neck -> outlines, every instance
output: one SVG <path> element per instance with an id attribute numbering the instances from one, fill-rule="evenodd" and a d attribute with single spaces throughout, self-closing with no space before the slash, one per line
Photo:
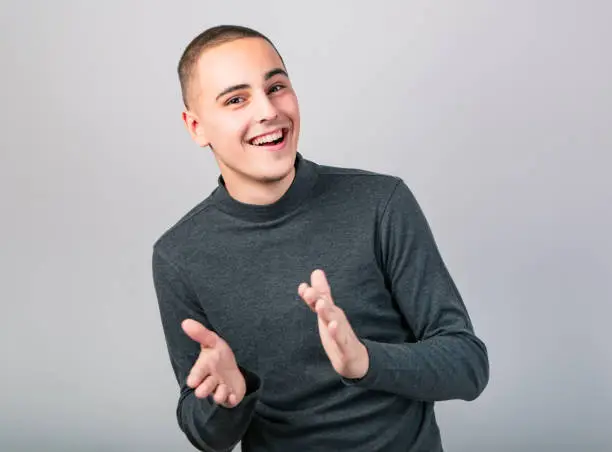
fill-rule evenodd
<path id="1" fill-rule="evenodd" d="M 230 196 L 241 203 L 253 205 L 269 205 L 275 203 L 284 195 L 291 185 L 295 176 L 295 169 L 293 166 L 290 172 L 281 179 L 277 180 L 263 181 L 250 179 L 238 174 L 231 174 L 223 175 L 224 184 Z"/>
<path id="2" fill-rule="evenodd" d="M 219 209 L 232 216 L 251 222 L 266 222 L 281 219 L 298 209 L 311 195 L 317 181 L 318 171 L 318 166 L 313 162 L 306 160 L 298 153 L 290 171 L 283 177 L 275 181 L 259 181 L 243 176 L 236 181 L 238 174 L 223 167 L 218 182 L 220 186 L 211 193 L 211 200 Z M 229 183 L 224 179 L 228 177 Z"/>

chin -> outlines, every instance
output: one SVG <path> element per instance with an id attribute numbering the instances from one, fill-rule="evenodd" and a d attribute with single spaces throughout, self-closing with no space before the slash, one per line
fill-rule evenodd
<path id="1" fill-rule="evenodd" d="M 259 179 L 261 182 L 268 183 L 276 183 L 281 181 L 290 175 L 292 167 L 288 167 L 286 171 L 273 173 L 270 173 L 262 175 Z"/>
<path id="2" fill-rule="evenodd" d="M 277 160 L 273 163 L 267 163 L 262 166 L 260 171 L 261 179 L 266 181 L 275 182 L 279 181 L 290 175 L 294 167 L 296 155 L 295 153 L 288 153 L 281 159 Z"/>

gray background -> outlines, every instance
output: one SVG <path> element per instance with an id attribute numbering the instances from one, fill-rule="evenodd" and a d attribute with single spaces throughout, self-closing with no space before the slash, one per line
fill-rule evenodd
<path id="1" fill-rule="evenodd" d="M 0 17 L 0 119 L 1 285 L 0 451 L 193 451 L 175 423 L 177 388 L 167 357 L 150 272 L 151 245 L 161 233 L 214 188 L 218 171 L 211 154 L 192 143 L 180 120 L 181 104 L 175 66 L 186 43 L 204 28 L 219 23 L 240 23 L 260 29 L 276 42 L 287 63 L 300 99 L 303 122 L 300 152 L 319 163 L 364 168 L 402 176 L 421 201 L 445 259 L 465 299 L 478 332 L 490 350 L 491 378 L 488 388 L 476 402 L 442 402 L 437 409 L 447 451 L 603 451 L 612 449 L 612 354 L 608 345 L 611 308 L 612 247 L 611 112 L 612 5 L 606 1 L 387 1 L 363 2 L 214 1 L 105 1 L 3 2 Z"/>

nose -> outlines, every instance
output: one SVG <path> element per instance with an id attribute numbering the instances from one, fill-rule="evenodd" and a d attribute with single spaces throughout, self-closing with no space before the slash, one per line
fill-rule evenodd
<path id="1" fill-rule="evenodd" d="M 256 110 L 256 118 L 257 122 L 263 122 L 272 120 L 278 117 L 278 113 L 277 109 L 266 94 L 261 94 L 257 99 L 255 104 Z"/>

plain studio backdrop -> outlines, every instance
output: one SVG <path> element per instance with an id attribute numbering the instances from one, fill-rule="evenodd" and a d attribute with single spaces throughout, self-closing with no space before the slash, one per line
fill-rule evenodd
<path id="1" fill-rule="evenodd" d="M 175 415 L 178 391 L 166 351 L 152 280 L 150 261 L 153 242 L 183 214 L 213 191 L 219 171 L 209 150 L 198 148 L 183 128 L 176 65 L 185 45 L 204 28 L 221 23 L 247 24 L 269 35 L 285 58 L 300 101 L 303 125 L 299 151 L 317 163 L 363 168 L 402 176 L 422 204 L 443 256 L 465 300 L 478 333 L 490 349 L 491 383 L 477 401 L 438 403 L 437 412 L 446 451 L 609 451 L 612 447 L 612 357 L 609 328 L 612 317 L 612 179 L 611 4 L 605 1 L 381 1 L 377 2 L 193 1 L 176 2 L 124 1 L 3 1 L 0 16 L 0 101 L 1 300 L 0 450 L 8 452 L 157 452 L 194 450 L 177 427 Z"/>

